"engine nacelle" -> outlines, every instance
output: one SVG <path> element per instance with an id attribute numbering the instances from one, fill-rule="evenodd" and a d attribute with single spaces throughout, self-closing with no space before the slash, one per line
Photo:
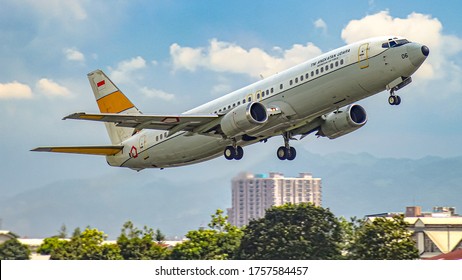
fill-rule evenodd
<path id="1" fill-rule="evenodd" d="M 253 103 L 243 104 L 235 108 L 229 112 L 222 118 L 221 123 L 221 129 L 225 135 L 231 138 L 237 136 L 248 133 L 256 129 L 265 124 L 268 119 L 267 109 L 264 105 L 258 102 L 251 102 Z"/>
<path id="2" fill-rule="evenodd" d="M 324 117 L 324 122 L 321 126 L 317 134 L 317 135 L 321 136 L 325 136 L 330 139 L 334 139 L 354 131 L 359 128 L 366 124 L 367 120 L 367 115 L 365 109 L 361 106 L 356 104 L 352 104 L 329 114 Z"/>

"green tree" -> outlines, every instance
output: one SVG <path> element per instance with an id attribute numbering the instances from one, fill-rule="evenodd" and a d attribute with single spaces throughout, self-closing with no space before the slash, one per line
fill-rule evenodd
<path id="1" fill-rule="evenodd" d="M 227 217 L 223 215 L 223 211 L 219 209 L 212 216 L 211 222 L 208 224 L 209 228 L 189 231 L 186 235 L 187 240 L 178 244 L 174 247 L 171 255 L 171 259 L 180 260 L 211 260 L 234 259 L 236 251 L 239 246 L 243 233 L 241 229 L 232 225 L 227 222 Z"/>
<path id="2" fill-rule="evenodd" d="M 390 218 L 376 218 L 371 221 L 364 220 L 359 221 L 348 249 L 348 257 L 352 259 L 377 260 L 394 260 L 415 259 L 419 258 L 418 251 L 412 238 L 412 232 L 407 229 L 409 225 L 404 221 L 404 217 L 401 215 Z"/>
<path id="3" fill-rule="evenodd" d="M 15 238 L 8 240 L 1 244 L 0 245 L 0 260 L 28 260 L 30 257 L 30 252 L 29 248 L 25 245 L 21 243 Z"/>
<path id="4" fill-rule="evenodd" d="M 103 244 L 103 241 L 107 238 L 104 232 L 94 229 L 87 228 L 78 236 L 73 236 L 70 241 L 66 241 L 62 243 L 62 246 L 59 246 L 51 251 L 50 259 L 59 260 L 111 260 L 122 259 L 119 247 L 115 244 Z"/>
<path id="5" fill-rule="evenodd" d="M 295 259 L 302 259 L 325 260 L 341 258 L 341 250 L 342 230 L 339 222 L 333 214 L 327 209 L 315 206 L 310 203 L 301 203 L 299 204 L 288 204 L 268 209 L 264 217 L 260 219 L 251 221 L 248 226 L 244 229 L 244 234 L 238 252 L 237 258 L 242 259 L 257 259 L 261 260 L 280 259 L 290 260 Z"/>
<path id="6" fill-rule="evenodd" d="M 166 238 L 166 236 L 162 233 L 160 229 L 157 229 L 155 235 L 155 241 L 159 244 L 163 244 L 165 242 Z"/>
<path id="7" fill-rule="evenodd" d="M 63 224 L 60 229 L 58 233 L 58 237 L 63 239 L 67 237 L 67 226 L 66 228 L 65 224 Z"/>
<path id="8" fill-rule="evenodd" d="M 131 221 L 127 221 L 123 226 L 121 235 L 117 238 L 117 244 L 120 248 L 121 256 L 126 260 L 153 260 L 166 259 L 170 251 L 164 245 L 160 244 L 166 237 L 158 230 L 155 232 L 151 229 L 145 226 L 143 230 L 140 230 L 135 227 Z"/>
<path id="9" fill-rule="evenodd" d="M 54 251 L 59 249 L 63 247 L 68 241 L 61 239 L 58 237 L 48 237 L 50 238 L 45 238 L 42 243 L 37 250 L 37 253 L 44 255 L 51 255 Z"/>

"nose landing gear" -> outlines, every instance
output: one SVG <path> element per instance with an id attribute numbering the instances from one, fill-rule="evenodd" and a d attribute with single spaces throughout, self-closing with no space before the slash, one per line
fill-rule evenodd
<path id="1" fill-rule="evenodd" d="M 390 95 L 388 99 L 388 103 L 391 105 L 400 105 L 401 103 L 401 97 L 397 95 L 395 95 L 393 90 L 391 90 L 390 93 Z"/>

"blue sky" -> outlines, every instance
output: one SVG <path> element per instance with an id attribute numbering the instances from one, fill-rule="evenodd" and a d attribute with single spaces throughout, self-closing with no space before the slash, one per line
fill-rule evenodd
<path id="1" fill-rule="evenodd" d="M 0 189 L 2 194 L 11 195 L 62 180 L 116 175 L 139 176 L 165 176 L 154 170 L 137 173 L 108 167 L 103 158 L 82 156 L 36 154 L 28 151 L 32 148 L 43 145 L 85 145 L 110 143 L 102 124 L 60 120 L 72 112 L 96 112 L 97 108 L 85 74 L 95 69 L 103 69 L 144 113 L 179 113 L 257 80 L 260 74 L 269 75 L 316 55 L 364 37 L 391 34 L 401 35 L 430 46 L 430 57 L 416 75 L 412 84 L 400 92 L 403 102 L 400 106 L 388 106 L 386 92 L 360 102 L 369 114 L 368 124 L 356 132 L 334 141 L 309 137 L 294 144 L 300 153 L 304 150 L 322 154 L 342 151 L 356 153 L 366 152 L 379 157 L 399 157 L 420 158 L 429 155 L 446 157 L 461 156 L 462 129 L 460 124 L 462 99 L 462 38 L 461 3 L 456 1 L 174 1 L 162 1 L 0 0 L 0 119 L 2 158 Z M 181 169 L 191 176 L 207 172 L 212 168 L 226 168 L 229 163 L 220 158 L 213 161 Z M 250 147 L 247 154 L 274 153 L 282 140 L 277 139 L 264 146 Z M 240 166 L 233 164 L 229 178 L 253 165 L 251 157 Z"/>

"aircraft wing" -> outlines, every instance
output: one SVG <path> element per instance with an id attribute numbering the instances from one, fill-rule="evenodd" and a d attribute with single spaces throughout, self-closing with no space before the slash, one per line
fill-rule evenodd
<path id="1" fill-rule="evenodd" d="M 136 130 L 147 129 L 168 130 L 170 135 L 180 131 L 187 131 L 199 133 L 206 133 L 210 131 L 220 123 L 218 121 L 220 116 L 211 114 L 209 115 L 148 115 L 142 114 L 138 115 L 126 114 L 112 114 L 106 113 L 98 114 L 76 113 L 65 117 L 64 119 L 73 119 L 94 121 L 115 123 L 116 126 L 133 128 Z"/>
<path id="2" fill-rule="evenodd" d="M 30 151 L 42 152 L 46 152 L 67 153 L 81 154 L 96 155 L 103 155 L 105 156 L 114 155 L 120 152 L 124 147 L 119 145 L 117 146 L 80 146 L 58 147 L 39 147 Z"/>

